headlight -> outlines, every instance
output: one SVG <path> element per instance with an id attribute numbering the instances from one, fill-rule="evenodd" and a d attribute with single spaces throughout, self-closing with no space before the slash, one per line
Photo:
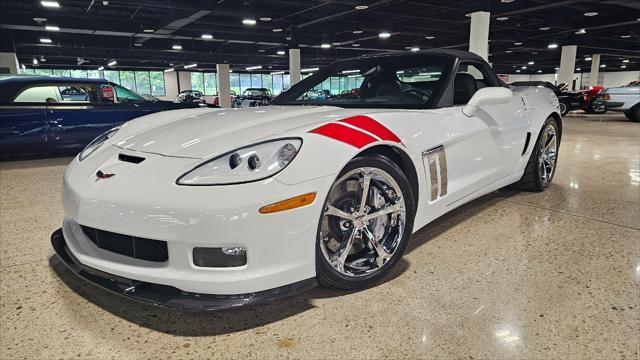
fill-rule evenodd
<path id="1" fill-rule="evenodd" d="M 301 147 L 303 141 L 297 137 L 289 139 L 282 139 L 255 144 L 244 147 L 204 162 L 178 179 L 176 184 L 183 185 L 223 185 L 258 181 L 273 176 L 282 170 L 294 159 Z"/>
<path id="2" fill-rule="evenodd" d="M 79 161 L 83 160 L 90 155 L 96 150 L 107 140 L 120 129 L 120 126 L 113 128 L 102 134 L 97 137 L 86 146 L 79 155 Z"/>

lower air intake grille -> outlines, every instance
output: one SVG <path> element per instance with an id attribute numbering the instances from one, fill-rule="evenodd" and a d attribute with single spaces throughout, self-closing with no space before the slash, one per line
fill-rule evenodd
<path id="1" fill-rule="evenodd" d="M 119 254 L 139 259 L 156 262 L 162 262 L 167 261 L 168 257 L 167 243 L 165 241 L 155 240 L 114 233 L 85 226 L 81 226 L 83 233 L 98 247 L 105 250 Z"/>

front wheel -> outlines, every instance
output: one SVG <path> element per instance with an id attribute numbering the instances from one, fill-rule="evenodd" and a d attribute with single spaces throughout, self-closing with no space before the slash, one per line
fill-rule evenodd
<path id="1" fill-rule="evenodd" d="M 565 117 L 564 116 L 569 112 L 569 107 L 566 103 L 562 102 L 559 103 L 560 112 L 561 116 Z"/>
<path id="2" fill-rule="evenodd" d="M 385 157 L 379 156 L 368 156 L 355 159 L 348 163 L 332 186 L 324 204 L 318 231 L 316 253 L 316 268 L 318 282 L 324 286 L 338 289 L 353 290 L 368 287 L 381 279 L 401 258 L 406 248 L 412 232 L 415 207 L 410 184 L 401 169 L 394 163 Z"/>
<path id="3" fill-rule="evenodd" d="M 624 113 L 627 118 L 632 121 L 636 122 L 640 122 L 640 103 L 635 105 Z"/>
<path id="4" fill-rule="evenodd" d="M 550 117 L 545 122 L 532 151 L 524 173 L 522 177 L 516 184 L 519 189 L 530 191 L 542 191 L 550 184 L 555 174 L 558 153 L 560 142 L 560 137 L 558 123 L 554 118 Z"/>

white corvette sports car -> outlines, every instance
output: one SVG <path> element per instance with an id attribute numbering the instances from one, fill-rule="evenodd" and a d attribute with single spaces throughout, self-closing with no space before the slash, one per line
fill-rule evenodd
<path id="1" fill-rule="evenodd" d="M 64 173 L 63 200 L 65 215 L 62 228 L 52 235 L 52 245 L 61 259 L 78 275 L 102 287 L 134 299 L 170 307 L 195 310 L 215 310 L 267 301 L 302 291 L 316 284 L 341 289 L 359 289 L 376 283 L 401 259 L 412 233 L 447 212 L 479 196 L 513 183 L 526 190 L 542 191 L 553 179 L 562 127 L 557 98 L 549 89 L 534 87 L 509 90 L 481 57 L 462 51 L 436 50 L 407 55 L 385 55 L 336 62 L 298 83 L 266 107 L 242 109 L 194 109 L 163 112 L 135 119 L 98 137 L 73 160 Z M 348 91 L 323 91 L 337 88 L 354 88 Z"/>

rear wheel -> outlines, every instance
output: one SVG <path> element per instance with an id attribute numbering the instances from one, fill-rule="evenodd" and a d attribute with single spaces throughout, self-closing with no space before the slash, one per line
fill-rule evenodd
<path id="1" fill-rule="evenodd" d="M 566 103 L 562 102 L 559 103 L 560 111 L 561 116 L 565 116 L 569 111 L 569 107 Z"/>
<path id="2" fill-rule="evenodd" d="M 380 280 L 401 258 L 406 248 L 412 232 L 415 207 L 410 185 L 404 174 L 395 163 L 382 156 L 369 156 L 354 159 L 344 168 L 331 188 L 324 205 L 317 236 L 316 259 L 317 278 L 320 284 L 327 287 L 350 290 L 365 288 Z"/>
<path id="3" fill-rule="evenodd" d="M 587 113 L 596 114 L 603 114 L 607 112 L 606 106 L 602 103 L 597 101 L 592 101 L 591 103 L 586 106 L 585 110 Z"/>
<path id="4" fill-rule="evenodd" d="M 521 179 L 515 184 L 518 188 L 529 191 L 543 191 L 551 182 L 555 172 L 560 141 L 557 121 L 552 118 L 548 118 L 544 124 L 533 149 L 523 175 Z"/>
<path id="5" fill-rule="evenodd" d="M 640 103 L 635 105 L 631 108 L 625 112 L 625 116 L 630 120 L 636 122 L 640 122 Z"/>

